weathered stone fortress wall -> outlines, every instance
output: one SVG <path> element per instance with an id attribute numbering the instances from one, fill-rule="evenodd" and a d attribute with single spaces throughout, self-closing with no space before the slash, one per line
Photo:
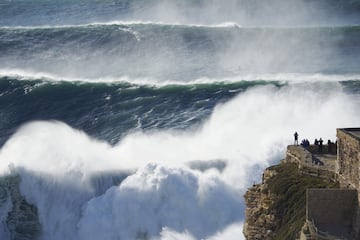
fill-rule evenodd
<path id="1" fill-rule="evenodd" d="M 282 161 L 285 163 L 290 162 L 290 163 L 294 163 L 298 165 L 300 173 L 309 175 L 326 179 L 330 181 L 335 181 L 336 177 L 336 176 L 335 172 L 321 166 L 315 165 L 313 162 L 313 157 L 311 153 L 307 150 L 300 146 L 289 145 L 287 148 L 286 158 Z"/>
<path id="2" fill-rule="evenodd" d="M 350 133 L 352 132 L 345 129 L 337 129 L 338 145 L 338 153 L 336 164 L 336 168 L 335 170 L 338 175 L 341 187 L 346 188 L 350 188 L 360 190 L 360 171 L 359 167 L 360 157 L 360 139 L 356 136 Z"/>
<path id="3" fill-rule="evenodd" d="M 357 204 L 357 194 L 356 190 L 332 189 L 307 189 L 307 196 L 306 217 L 308 221 L 314 221 L 314 225 L 318 228 L 327 233 L 331 235 L 342 236 L 346 239 L 351 239 L 350 234 L 352 231 L 352 222 L 354 215 L 354 210 Z"/>
<path id="4" fill-rule="evenodd" d="M 360 129 L 353 129 L 349 128 L 347 129 L 337 129 L 338 145 L 337 159 L 335 169 L 338 179 L 341 188 L 352 189 L 357 190 L 358 195 L 358 199 L 360 199 L 360 139 Z M 353 239 L 360 239 L 360 204 L 359 202 L 353 211 L 356 213 L 354 218 L 353 225 Z"/>

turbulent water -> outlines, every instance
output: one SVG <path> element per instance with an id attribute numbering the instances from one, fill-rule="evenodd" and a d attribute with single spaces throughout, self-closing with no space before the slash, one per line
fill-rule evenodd
<path id="1" fill-rule="evenodd" d="M 327 0 L 311 1 L 254 1 L 244 0 L 208 1 L 78 0 L 74 1 L 28 0 L 0 1 L 0 239 L 37 239 L 41 240 L 80 239 L 147 239 L 151 240 L 180 239 L 243 239 L 244 206 L 243 195 L 247 187 L 261 179 L 261 173 L 266 166 L 277 163 L 283 156 L 287 145 L 292 143 L 292 134 L 297 130 L 301 138 L 335 139 L 335 129 L 342 127 L 360 127 L 360 2 Z"/>

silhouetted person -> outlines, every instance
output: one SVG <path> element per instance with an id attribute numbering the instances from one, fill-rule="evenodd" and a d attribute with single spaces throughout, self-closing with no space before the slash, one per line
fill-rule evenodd
<path id="1" fill-rule="evenodd" d="M 315 139 L 314 144 L 315 145 L 317 146 L 319 143 L 317 139 Z"/>
<path id="2" fill-rule="evenodd" d="M 298 145 L 298 134 L 296 131 L 294 134 L 294 145 Z"/>
<path id="3" fill-rule="evenodd" d="M 323 141 L 321 137 L 319 140 L 319 146 L 318 144 L 319 148 L 318 146 L 318 152 L 322 152 Z"/>
<path id="4" fill-rule="evenodd" d="M 332 151 L 332 146 L 333 142 L 332 144 L 331 140 L 328 140 L 327 145 L 328 143 L 328 153 L 331 153 Z"/>

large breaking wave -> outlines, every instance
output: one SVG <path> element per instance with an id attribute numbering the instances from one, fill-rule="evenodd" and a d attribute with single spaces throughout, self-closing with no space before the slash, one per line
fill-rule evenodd
<path id="1" fill-rule="evenodd" d="M 243 204 L 242 195 L 246 187 L 254 181 L 258 181 L 261 169 L 282 157 L 286 144 L 291 143 L 291 133 L 295 130 L 301 129 L 301 137 L 314 138 L 320 136 L 324 138 L 334 139 L 335 128 L 357 124 L 360 119 L 358 112 L 359 95 L 349 96 L 338 83 L 309 83 L 278 88 L 270 86 L 259 86 L 239 95 L 230 101 L 215 108 L 210 118 L 195 131 L 185 131 L 165 130 L 153 132 L 138 132 L 128 135 L 114 146 L 90 138 L 84 133 L 59 122 L 36 122 L 28 124 L 19 129 L 1 149 L 0 156 L 2 179 L 8 176 L 20 176 L 19 189 L 26 202 L 36 207 L 37 211 L 31 225 L 37 230 L 37 220 L 41 227 L 40 239 L 146 239 L 178 236 L 191 239 L 210 238 L 233 232 L 238 233 L 243 219 Z M 17 202 L 11 194 L 1 206 L 9 214 L 15 211 L 8 202 Z M 20 234 L 10 221 L 3 228 L 3 237 L 7 234 Z M 28 220 L 20 219 L 18 225 Z M 226 230 L 233 223 L 233 228 Z M 30 235 L 38 232 L 30 231 Z M 23 210 L 16 210 L 23 214 Z"/>
<path id="2" fill-rule="evenodd" d="M 0 2 L 0 239 L 32 240 L 89 239 L 143 239 L 150 240 L 241 239 L 244 216 L 243 194 L 248 186 L 260 180 L 263 169 L 281 159 L 294 131 L 298 131 L 300 138 L 319 138 L 335 140 L 335 129 L 341 127 L 355 127 L 359 124 L 360 80 L 360 6 L 359 1 L 320 0 L 316 1 L 288 1 L 274 0 L 267 2 L 255 0 L 196 1 L 128 0 L 81 1 L 14 0 Z"/>
<path id="3" fill-rule="evenodd" d="M 197 79 L 209 78 L 214 79 L 233 78 L 237 76 L 250 76 L 254 74 L 262 75 L 284 73 L 315 74 L 319 73 L 328 74 L 359 74 L 358 66 L 360 51 L 358 44 L 360 33 L 360 28 L 356 26 L 348 27 L 278 28 L 199 27 L 184 25 L 135 24 L 131 25 L 105 24 L 95 25 L 67 26 L 60 27 L 8 28 L 0 28 L 1 72 L 23 71 L 68 79 L 158 79 L 162 82 L 166 81 L 175 82 L 187 82 Z"/>

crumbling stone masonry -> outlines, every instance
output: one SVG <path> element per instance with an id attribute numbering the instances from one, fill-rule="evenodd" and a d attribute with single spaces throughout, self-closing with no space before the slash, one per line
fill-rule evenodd
<path id="1" fill-rule="evenodd" d="M 354 208 L 356 208 L 357 201 L 356 190 L 332 189 L 307 189 L 307 195 L 306 218 L 308 222 L 312 222 L 315 226 L 323 232 L 335 236 L 342 236 L 342 239 L 353 239 L 351 235 L 352 229 L 352 224 L 354 212 Z"/>
<path id="2" fill-rule="evenodd" d="M 337 158 L 335 166 L 335 171 L 341 188 L 346 189 L 352 189 L 357 190 L 358 195 L 358 199 L 360 199 L 360 138 L 360 128 L 348 128 L 344 129 L 337 129 L 337 135 L 338 147 Z M 355 210 L 355 217 L 353 221 L 353 239 L 360 239 L 360 206 L 359 201 Z"/>
<path id="3" fill-rule="evenodd" d="M 336 164 L 336 171 L 342 188 L 348 188 L 360 190 L 360 171 L 359 167 L 360 157 L 360 128 L 352 129 L 337 129 L 338 147 L 338 154 Z"/>

